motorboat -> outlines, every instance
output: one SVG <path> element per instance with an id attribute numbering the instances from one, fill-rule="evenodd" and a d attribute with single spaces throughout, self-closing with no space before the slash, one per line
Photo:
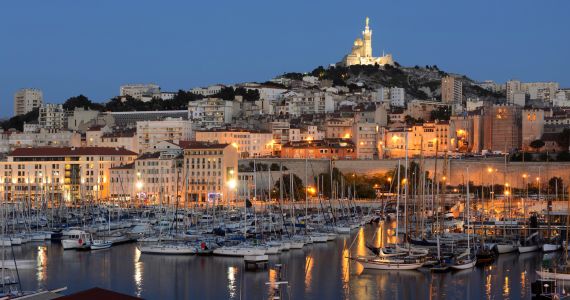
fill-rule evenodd
<path id="1" fill-rule="evenodd" d="M 61 242 L 64 250 L 74 249 L 81 248 L 86 246 L 90 246 L 91 242 L 91 235 L 83 230 L 73 229 L 66 232 L 65 238 L 62 238 Z"/>
<path id="2" fill-rule="evenodd" d="M 110 248 L 113 244 L 111 241 L 99 240 L 93 240 L 93 241 L 90 246 L 91 250 L 99 250 L 106 249 Z"/>

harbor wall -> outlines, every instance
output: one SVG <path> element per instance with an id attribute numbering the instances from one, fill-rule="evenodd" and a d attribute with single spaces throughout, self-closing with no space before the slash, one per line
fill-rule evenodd
<path id="1" fill-rule="evenodd" d="M 505 164 L 504 159 L 499 157 L 492 158 L 470 159 L 449 159 L 446 164 L 442 158 L 437 159 L 437 167 L 440 178 L 445 175 L 449 185 L 458 185 L 466 182 L 467 178 L 476 185 L 484 184 L 489 185 L 493 183 L 500 184 L 507 182 L 514 187 L 523 187 L 527 181 L 536 185 L 538 177 L 542 185 L 546 185 L 549 179 L 555 176 L 563 179 L 564 186 L 570 182 L 570 162 L 512 162 Z M 381 160 L 333 160 L 332 165 L 344 173 L 353 173 L 364 175 L 382 174 L 394 169 L 398 164 L 398 159 L 385 159 Z M 255 159 L 256 163 L 273 164 L 271 163 L 281 164 L 289 170 L 304 180 L 305 168 L 305 159 L 293 159 L 267 158 L 265 159 Z M 309 184 L 314 184 L 313 177 L 319 174 L 328 172 L 330 160 L 308 159 L 307 165 Z M 424 160 L 424 169 L 433 175 L 436 162 L 436 158 L 428 158 Z M 241 159 L 239 165 L 247 165 L 254 159 Z M 419 159 L 409 159 L 419 164 Z M 400 158 L 400 163 L 404 165 L 404 160 Z M 523 178 L 523 174 L 527 174 L 527 179 Z"/>

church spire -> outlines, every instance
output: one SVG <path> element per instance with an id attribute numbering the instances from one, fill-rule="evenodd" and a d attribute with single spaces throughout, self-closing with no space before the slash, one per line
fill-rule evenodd
<path id="1" fill-rule="evenodd" d="M 365 29 L 368 30 L 369 28 L 369 17 L 366 17 L 365 22 Z"/>

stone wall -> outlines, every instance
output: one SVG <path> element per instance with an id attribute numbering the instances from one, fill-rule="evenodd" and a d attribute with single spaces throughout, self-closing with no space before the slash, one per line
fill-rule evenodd
<path id="1" fill-rule="evenodd" d="M 471 159 L 463 160 L 457 159 L 449 160 L 444 172 L 444 159 L 437 159 L 439 177 L 445 173 L 450 185 L 457 185 L 467 181 L 467 176 L 476 185 L 493 183 L 500 184 L 507 182 L 513 186 L 518 187 L 524 186 L 524 181 L 523 174 L 527 174 L 527 180 L 533 181 L 536 185 L 536 178 L 539 177 L 542 184 L 546 184 L 551 177 L 561 177 L 566 185 L 570 182 L 570 162 L 552 162 L 548 163 L 540 162 L 511 162 L 506 165 L 503 158 L 484 158 L 480 159 Z M 370 174 L 384 173 L 390 170 L 395 169 L 398 163 L 398 159 L 386 159 L 384 160 L 371 160 L 337 161 L 333 162 L 334 166 L 338 168 L 345 173 Z M 433 174 L 435 163 L 435 159 L 425 159 L 424 165 L 426 170 Z M 400 159 L 401 164 L 405 163 L 404 159 Z M 469 168 L 469 176 L 467 173 L 467 168 Z M 489 168 L 493 172 L 488 172 Z M 414 161 L 419 162 L 418 158 Z"/>
<path id="2" fill-rule="evenodd" d="M 450 185 L 458 185 L 468 180 L 467 168 L 469 168 L 469 180 L 478 185 L 482 183 L 487 185 L 492 183 L 499 184 L 506 182 L 516 187 L 524 186 L 523 174 L 528 174 L 528 179 L 536 183 L 536 178 L 540 177 L 541 184 L 547 184 L 549 178 L 556 176 L 563 178 L 564 184 L 570 183 L 570 162 L 552 162 L 548 163 L 540 162 L 511 162 L 506 165 L 503 158 L 495 157 L 493 158 L 469 159 L 449 159 L 446 164 L 442 158 L 437 159 L 438 173 L 440 177 L 445 174 Z M 369 174 L 381 174 L 396 168 L 399 159 L 384 159 L 382 160 L 340 160 L 331 162 L 334 166 L 344 173 Z M 305 159 L 284 159 L 276 158 L 274 159 L 255 159 L 256 163 L 262 163 L 270 165 L 274 163 L 281 163 L 303 180 L 305 175 Z M 307 165 L 309 184 L 314 184 L 313 177 L 321 173 L 327 173 L 329 169 L 329 160 L 308 159 Z M 424 166 L 426 170 L 433 174 L 436 160 L 434 158 L 424 159 Z M 248 165 L 252 159 L 243 159 L 239 161 L 239 165 Z M 400 159 L 400 163 L 404 165 L 405 159 Z M 419 163 L 419 159 L 409 159 L 413 161 Z M 490 167 L 493 172 L 487 172 Z"/>

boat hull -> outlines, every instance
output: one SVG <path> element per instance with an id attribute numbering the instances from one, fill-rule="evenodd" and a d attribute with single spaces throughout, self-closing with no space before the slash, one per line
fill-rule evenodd
<path id="1" fill-rule="evenodd" d="M 534 245 L 530 246 L 522 246 L 518 247 L 519 254 L 520 253 L 525 253 L 537 251 L 539 250 L 539 246 L 537 245 Z"/>
<path id="2" fill-rule="evenodd" d="M 236 257 L 244 256 L 248 256 L 265 255 L 265 250 L 261 249 L 249 248 L 226 248 L 222 247 L 222 248 L 215 249 L 213 252 L 214 255 L 225 256 L 238 256 Z"/>
<path id="3" fill-rule="evenodd" d="M 142 246 L 138 249 L 142 252 L 140 253 L 150 254 L 154 254 L 177 255 L 188 255 L 195 254 L 197 249 L 189 247 L 185 247 L 167 246 L 169 247 L 161 246 Z"/>
<path id="4" fill-rule="evenodd" d="M 518 250 L 518 246 L 511 244 L 497 244 L 496 246 L 499 254 L 504 254 L 514 252 Z"/>
<path id="5" fill-rule="evenodd" d="M 557 251 L 561 249 L 561 245 L 557 244 L 543 244 L 542 247 L 542 251 L 545 252 L 552 252 Z"/>
<path id="6" fill-rule="evenodd" d="M 477 261 L 478 260 L 473 260 L 471 261 L 466 263 L 458 264 L 451 265 L 451 268 L 457 270 L 461 270 L 470 269 L 474 267 L 476 265 Z"/>
<path id="7" fill-rule="evenodd" d="M 537 271 L 538 276 L 542 278 L 556 279 L 559 280 L 570 281 L 570 274 L 562 273 L 558 273 L 543 271 Z"/>

